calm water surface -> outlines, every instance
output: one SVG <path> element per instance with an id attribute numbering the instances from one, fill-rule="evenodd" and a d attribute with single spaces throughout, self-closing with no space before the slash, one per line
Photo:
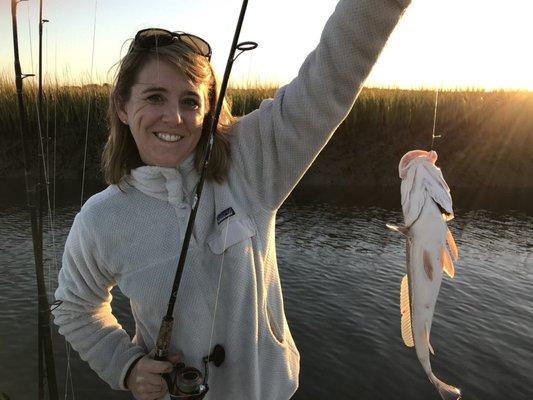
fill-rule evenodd
<path id="1" fill-rule="evenodd" d="M 291 203 L 279 211 L 277 233 L 277 248 L 287 316 L 296 342 L 302 354 L 300 388 L 294 399 L 439 399 L 436 391 L 428 381 L 412 349 L 405 348 L 401 339 L 399 309 L 399 284 L 404 272 L 404 240 L 385 228 L 385 223 L 402 221 L 399 210 L 365 207 Z M 469 211 L 457 209 L 455 219 L 449 224 L 460 249 L 460 259 L 456 264 L 456 278 L 443 280 L 431 334 L 436 356 L 432 358 L 433 371 L 444 381 L 462 388 L 465 400 L 509 399 L 514 400 L 533 400 L 533 216 L 518 212 Z M 36 300 L 30 229 L 26 210 L 19 205 L 4 205 L 0 206 L 0 311 L 0 393 L 5 392 L 13 399 L 37 398 Z M 68 349 L 61 337 L 54 332 L 55 353 L 61 397 L 68 391 L 67 399 L 131 399 L 126 393 L 111 391 L 72 350 L 70 359 L 71 383 L 67 384 L 66 373 Z M 57 247 L 55 258 L 59 260 L 68 230 L 79 207 L 70 205 L 56 208 L 55 235 L 46 234 L 46 273 L 48 286 L 55 289 L 57 272 L 52 243 Z M 129 333 L 133 328 L 127 300 L 115 288 L 113 310 Z"/>

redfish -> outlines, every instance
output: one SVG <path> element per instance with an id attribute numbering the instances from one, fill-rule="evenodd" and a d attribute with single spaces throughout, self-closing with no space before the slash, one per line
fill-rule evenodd
<path id="1" fill-rule="evenodd" d="M 460 390 L 439 380 L 432 372 L 429 353 L 435 354 L 430 342 L 430 334 L 434 310 L 444 271 L 451 277 L 455 275 L 453 261 L 458 259 L 458 250 L 452 235 L 446 223 L 454 217 L 450 190 L 444 179 L 440 169 L 435 166 L 437 155 L 435 151 L 412 150 L 403 156 L 399 164 L 399 173 L 401 180 L 401 199 L 404 222 L 403 226 L 386 225 L 391 229 L 406 235 L 406 265 L 407 273 L 401 281 L 400 298 L 401 326 L 402 338 L 406 346 L 415 348 L 418 359 L 431 382 L 436 388 L 442 398 L 446 400 L 458 400 L 461 395 Z"/>

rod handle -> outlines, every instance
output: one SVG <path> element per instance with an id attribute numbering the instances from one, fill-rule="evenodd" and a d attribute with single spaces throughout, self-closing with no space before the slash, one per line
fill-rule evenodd
<path id="1" fill-rule="evenodd" d="M 154 359 L 159 361 L 163 360 L 167 360 L 171 339 L 173 324 L 173 317 L 169 318 L 165 316 L 163 319 L 159 332 L 158 337 L 156 344 L 155 354 Z"/>

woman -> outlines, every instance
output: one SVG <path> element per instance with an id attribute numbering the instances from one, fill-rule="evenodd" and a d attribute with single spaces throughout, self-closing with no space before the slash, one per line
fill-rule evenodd
<path id="1" fill-rule="evenodd" d="M 169 371 L 177 360 L 202 370 L 202 359 L 216 342 L 224 346 L 226 356 L 222 366 L 210 369 L 208 399 L 289 399 L 298 387 L 299 355 L 285 320 L 274 242 L 276 212 L 353 105 L 360 88 L 409 0 L 342 0 L 326 24 L 319 45 L 305 60 L 296 79 L 278 90 L 274 99 L 264 100 L 258 109 L 235 122 L 226 111 L 218 127 L 214 151 L 195 224 L 177 302 L 169 362 L 153 360 L 151 354 L 166 307 L 190 210 L 207 132 L 202 130 L 203 119 L 213 110 L 216 98 L 215 79 L 209 63 L 209 50 L 199 38 L 181 35 L 167 45 L 155 47 L 136 39 L 121 64 L 110 102 L 110 133 L 102 161 L 109 187 L 89 199 L 74 220 L 66 245 L 56 298 L 64 303 L 53 312 L 60 332 L 100 376 L 114 389 L 131 390 L 136 399 L 160 399 L 168 391 L 160 374 Z M 130 300 L 137 332 L 132 340 L 112 316 L 110 289 L 116 284 Z"/>

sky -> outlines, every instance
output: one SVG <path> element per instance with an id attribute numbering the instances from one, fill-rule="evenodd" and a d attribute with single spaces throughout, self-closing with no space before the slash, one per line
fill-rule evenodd
<path id="1" fill-rule="evenodd" d="M 533 89 L 533 52 L 530 47 L 533 36 L 533 0 L 414 0 L 393 33 L 365 86 L 412 88 L 438 88 Z M 219 76 L 223 73 L 242 0 L 45 0 L 43 18 L 51 20 L 45 26 L 43 40 L 43 66 L 47 79 L 76 82 L 112 82 L 113 67 L 128 46 L 123 44 L 140 30 L 149 26 L 191 32 L 206 39 L 213 48 L 213 64 Z M 296 74 L 305 57 L 318 43 L 322 27 L 335 7 L 338 0 L 250 0 L 240 39 L 259 42 L 258 48 L 239 57 L 233 67 L 232 80 L 233 85 L 264 83 L 279 85 L 289 82 Z M 28 0 L 18 5 L 19 43 L 23 73 L 29 73 L 37 71 L 39 0 Z M 8 78 L 13 74 L 13 47 L 9 0 L 0 0 L 0 69 Z"/>

